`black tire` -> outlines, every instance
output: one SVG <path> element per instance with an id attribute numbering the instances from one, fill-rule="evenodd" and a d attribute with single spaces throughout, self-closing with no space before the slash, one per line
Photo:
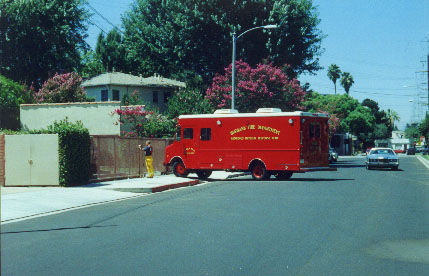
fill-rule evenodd
<path id="1" fill-rule="evenodd" d="M 175 161 L 173 164 L 173 172 L 176 177 L 186 177 L 189 173 L 186 169 L 186 168 L 182 161 Z"/>
<path id="2" fill-rule="evenodd" d="M 398 170 L 398 166 L 394 167 L 392 167 L 392 170 L 397 171 Z"/>
<path id="3" fill-rule="evenodd" d="M 251 173 L 254 180 L 264 180 L 269 179 L 271 174 L 266 169 L 265 165 L 261 162 L 258 162 L 254 164 L 251 169 Z"/>
<path id="4" fill-rule="evenodd" d="M 200 170 L 195 173 L 197 174 L 199 179 L 201 180 L 205 180 L 209 178 L 208 177 L 212 174 L 212 171 L 208 170 Z"/>
<path id="5" fill-rule="evenodd" d="M 293 174 L 293 172 L 287 171 L 283 171 L 279 172 L 273 175 L 277 178 L 275 179 L 282 180 L 286 180 L 290 179 Z"/>

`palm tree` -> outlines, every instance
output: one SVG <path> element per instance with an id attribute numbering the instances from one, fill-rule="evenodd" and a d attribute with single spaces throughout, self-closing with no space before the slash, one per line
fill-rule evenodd
<path id="1" fill-rule="evenodd" d="M 328 73 L 327 74 L 330 80 L 334 83 L 335 91 L 335 96 L 336 94 L 336 82 L 339 77 L 340 79 L 341 71 L 337 65 L 335 64 L 331 64 L 328 69 Z"/>
<path id="2" fill-rule="evenodd" d="M 345 90 L 348 95 L 349 93 L 350 87 L 352 86 L 354 82 L 353 78 L 349 72 L 344 72 L 342 75 L 340 82 L 343 87 Z"/>
<path id="3" fill-rule="evenodd" d="M 394 130 L 394 123 L 395 121 L 399 122 L 400 120 L 400 118 L 397 112 L 393 110 L 388 109 L 387 112 L 387 117 L 389 120 L 390 125 L 392 130 Z"/>

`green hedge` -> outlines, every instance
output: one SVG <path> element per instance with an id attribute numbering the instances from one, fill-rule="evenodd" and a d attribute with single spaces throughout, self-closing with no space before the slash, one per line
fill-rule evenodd
<path id="1" fill-rule="evenodd" d="M 45 133 L 59 134 L 59 153 L 60 185 L 65 186 L 70 186 L 86 184 L 88 182 L 90 175 L 90 137 L 88 129 L 86 129 L 80 121 L 75 123 L 69 122 L 67 118 L 64 120 L 59 122 L 55 121 L 53 125 L 49 126 Z"/>

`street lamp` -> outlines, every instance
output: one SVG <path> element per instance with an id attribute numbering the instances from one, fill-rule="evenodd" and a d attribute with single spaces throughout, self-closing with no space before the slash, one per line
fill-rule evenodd
<path id="1" fill-rule="evenodd" d="M 244 32 L 237 36 L 235 31 L 234 30 L 233 37 L 233 43 L 232 62 L 232 95 L 231 109 L 235 110 L 235 71 L 236 47 L 236 42 L 240 37 L 249 32 L 256 29 L 273 29 L 279 27 L 276 25 L 267 25 L 263 26 L 260 26 L 252 28 Z"/>

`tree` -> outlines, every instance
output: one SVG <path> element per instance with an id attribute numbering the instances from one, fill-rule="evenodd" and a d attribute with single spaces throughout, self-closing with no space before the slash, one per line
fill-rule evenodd
<path id="1" fill-rule="evenodd" d="M 236 108 L 241 112 L 255 112 L 258 108 L 265 107 L 275 107 L 280 108 L 284 111 L 292 111 L 298 109 L 302 109 L 301 105 L 304 99 L 305 92 L 301 88 L 298 81 L 295 79 L 289 80 L 288 76 L 279 68 L 269 64 L 258 64 L 256 68 L 251 68 L 246 62 L 236 61 L 237 84 L 235 96 L 236 98 Z M 231 106 L 231 86 L 232 64 L 225 71 L 225 75 L 216 75 L 213 80 L 212 86 L 207 90 L 206 95 L 207 98 L 215 108 L 226 108 Z"/>
<path id="2" fill-rule="evenodd" d="M 349 93 L 350 87 L 352 86 L 354 82 L 353 78 L 349 72 L 344 72 L 341 77 L 340 82 L 343 87 L 345 90 L 348 95 Z"/>
<path id="3" fill-rule="evenodd" d="M 340 79 L 341 74 L 341 70 L 338 68 L 340 67 L 335 64 L 331 64 L 328 69 L 328 73 L 327 74 L 330 80 L 334 83 L 335 94 L 336 96 L 336 82 L 339 77 Z"/>
<path id="4" fill-rule="evenodd" d="M 19 84 L 1 75 L 0 76 L 0 129 L 11 129 L 15 130 L 19 129 L 19 118 L 20 104 L 31 103 L 33 100 L 32 94 L 32 90 L 28 88 L 24 85 Z"/>
<path id="5" fill-rule="evenodd" d="M 225 1 L 219 0 L 203 1 L 184 0 L 180 1 L 144 0 L 136 0 L 131 9 L 123 18 L 124 32 L 124 43 L 127 48 L 127 60 L 133 73 L 144 72 L 148 74 L 159 73 L 168 77 L 174 73 L 179 75 L 191 72 L 201 77 L 207 87 L 216 73 L 221 74 L 226 66 L 231 63 L 232 35 L 234 31 L 240 33 L 253 27 L 271 24 L 279 24 L 279 28 L 275 30 L 257 30 L 239 40 L 237 53 L 238 59 L 243 58 L 253 66 L 259 63 L 265 58 L 270 57 L 273 64 L 279 67 L 289 64 L 285 69 L 296 74 L 303 72 L 316 72 L 319 68 L 317 57 L 320 53 L 320 44 L 323 36 L 317 28 L 319 21 L 316 10 L 310 0 L 274 0 Z"/>
<path id="6" fill-rule="evenodd" d="M 419 125 L 419 130 L 421 135 L 424 136 L 425 136 L 426 144 L 429 144 L 429 114 L 427 113 L 425 118 Z"/>
<path id="7" fill-rule="evenodd" d="M 360 115 L 362 108 L 366 110 L 371 114 L 370 110 L 362 107 L 359 103 L 359 101 L 345 94 L 339 95 L 322 95 L 314 91 L 306 100 L 303 104 L 306 110 L 310 112 L 320 112 L 330 114 L 330 130 L 332 133 L 339 132 L 347 132 L 356 129 L 359 123 L 362 119 Z M 367 132 L 372 132 L 374 125 L 366 124 L 368 128 Z M 356 112 L 351 116 L 351 115 L 355 110 L 359 110 Z M 372 121 L 368 118 L 364 120 Z"/>
<path id="8" fill-rule="evenodd" d="M 360 105 L 354 110 L 341 122 L 342 126 L 346 131 L 358 136 L 366 135 L 372 131 L 374 125 L 375 119 L 370 110 Z"/>
<path id="9" fill-rule="evenodd" d="M 392 130 L 395 129 L 394 122 L 397 121 L 399 122 L 400 120 L 400 118 L 397 112 L 393 110 L 389 109 L 388 109 L 386 114 L 388 119 L 389 119 L 389 123 Z"/>
<path id="10" fill-rule="evenodd" d="M 119 32 L 117 28 L 115 28 L 109 32 L 106 37 L 101 33 L 98 38 L 96 46 L 96 53 L 101 59 L 102 64 L 104 69 L 108 72 L 116 71 L 127 72 L 126 57 L 126 52 L 121 33 Z"/>
<path id="11" fill-rule="evenodd" d="M 0 5 L 1 10 L 0 23 L 0 73 L 11 79 L 24 82 L 28 85 L 34 84 L 37 89 L 42 83 L 57 72 L 69 72 L 79 65 L 80 59 L 79 50 L 85 50 L 89 47 L 85 41 L 87 28 L 85 23 L 89 16 L 88 12 L 84 7 L 85 0 L 33 0 L 21 1 L 1 0 Z"/>
<path id="12" fill-rule="evenodd" d="M 53 77 L 44 83 L 42 87 L 35 95 L 36 101 L 40 103 L 59 103 L 76 102 L 80 102 L 91 101 L 91 99 L 88 99 L 85 92 L 81 86 L 82 78 L 76 73 L 69 73 L 65 74 L 57 74 Z"/>
<path id="13" fill-rule="evenodd" d="M 369 138 L 376 139 L 386 139 L 390 137 L 391 137 L 391 131 L 386 124 L 376 124 L 374 128 L 374 130 L 372 134 L 372 136 L 370 132 Z"/>
<path id="14" fill-rule="evenodd" d="M 101 59 L 101 56 L 91 50 L 81 55 L 81 64 L 78 69 L 79 74 L 84 78 L 91 78 L 101 74 L 105 72 Z"/>
<path id="15" fill-rule="evenodd" d="M 420 134 L 420 132 L 419 127 L 417 123 L 413 123 L 415 124 L 407 124 L 405 130 L 405 137 L 409 139 L 411 139 L 412 142 L 414 142 L 418 141 Z"/>
<path id="16" fill-rule="evenodd" d="M 168 100 L 168 102 L 166 114 L 168 118 L 173 119 L 177 118 L 179 115 L 188 114 L 206 114 L 213 113 L 214 109 L 210 104 L 207 98 L 206 98 L 200 93 L 189 89 L 181 90 L 177 92 L 171 97 Z"/>
<path id="17" fill-rule="evenodd" d="M 364 99 L 362 102 L 362 106 L 365 106 L 371 109 L 372 112 L 375 117 L 376 120 L 376 124 L 385 124 L 388 126 L 389 126 L 388 121 L 388 119 L 384 110 L 380 110 L 377 102 L 371 99 Z"/>

